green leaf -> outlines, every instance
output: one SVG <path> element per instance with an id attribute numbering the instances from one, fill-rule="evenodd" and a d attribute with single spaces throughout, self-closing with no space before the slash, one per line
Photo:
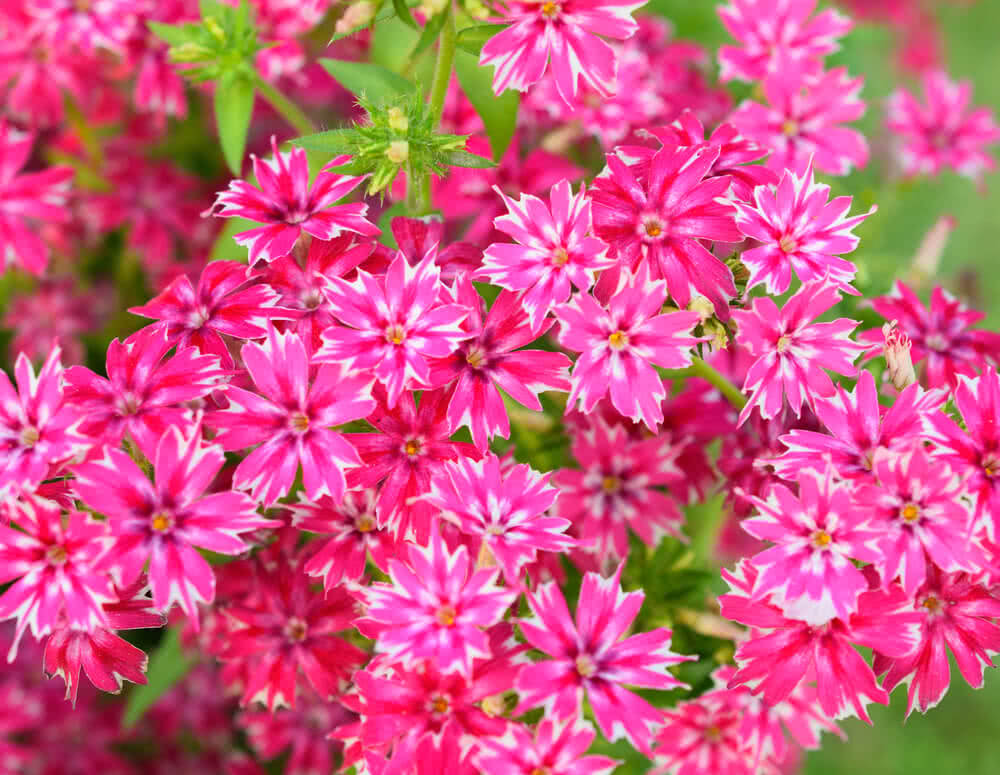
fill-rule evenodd
<path id="1" fill-rule="evenodd" d="M 509 25 L 493 24 L 486 24 L 467 27 L 459 31 L 456 38 L 456 46 L 464 51 L 474 55 L 478 58 L 485 43 L 496 34 L 505 29 Z"/>
<path id="2" fill-rule="evenodd" d="M 499 161 L 509 145 L 514 133 L 520 97 L 517 91 L 508 91 L 497 98 L 492 92 L 492 68 L 479 67 L 476 57 L 464 51 L 456 51 L 454 61 L 455 71 L 463 90 L 483 121 L 490 144 L 494 159 Z"/>
<path id="3" fill-rule="evenodd" d="M 186 43 L 196 41 L 200 30 L 200 26 L 193 23 L 187 23 L 174 25 L 160 23 L 152 21 L 147 21 L 147 27 L 159 38 L 173 47 L 180 46 Z"/>
<path id="4" fill-rule="evenodd" d="M 462 150 L 443 152 L 441 156 L 442 161 L 450 166 L 484 169 L 497 167 L 496 163 L 490 159 Z"/>
<path id="5" fill-rule="evenodd" d="M 414 58 L 418 57 L 432 45 L 438 38 L 447 17 L 447 11 L 443 10 L 427 21 L 420 38 L 417 42 L 411 55 Z"/>
<path id="6" fill-rule="evenodd" d="M 125 727 L 132 727 L 157 700 L 191 670 L 197 661 L 185 654 L 180 642 L 179 630 L 171 627 L 166 633 L 160 644 L 150 656 L 147 673 L 148 683 L 144 685 L 137 685 L 129 692 L 123 721 Z"/>
<path id="7" fill-rule="evenodd" d="M 396 16 L 395 8 L 389 8 L 377 15 L 369 22 L 346 32 L 336 34 L 332 36 L 327 45 L 354 35 L 367 28 L 376 26 L 380 22 L 385 21 Z"/>
<path id="8" fill-rule="evenodd" d="M 406 3 L 406 0 L 391 0 L 397 16 L 406 24 L 414 29 L 418 26 L 412 15 L 410 10 Z"/>
<path id="9" fill-rule="evenodd" d="M 320 58 L 320 63 L 332 77 L 346 89 L 356 95 L 363 95 L 376 104 L 391 102 L 401 96 L 411 93 L 415 88 L 413 84 L 398 74 L 378 65 L 368 63 L 344 61 L 326 58 Z"/>
<path id="10" fill-rule="evenodd" d="M 371 170 L 371 166 L 363 161 L 353 160 L 344 164 L 325 168 L 325 171 L 341 175 L 358 176 L 368 174 Z"/>
<path id="11" fill-rule="evenodd" d="M 245 147 L 254 101 L 254 85 L 249 79 L 235 75 L 220 81 L 217 85 L 215 95 L 215 105 L 216 121 L 223 153 L 230 170 L 238 177 L 241 172 Z"/>
<path id="12" fill-rule="evenodd" d="M 349 128 L 330 130 L 293 139 L 291 144 L 310 150 L 325 152 L 332 154 L 350 153 L 354 147 L 353 138 L 357 136 L 356 130 Z"/>

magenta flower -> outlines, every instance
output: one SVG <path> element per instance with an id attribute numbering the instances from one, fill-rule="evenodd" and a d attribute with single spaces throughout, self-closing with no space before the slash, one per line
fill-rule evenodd
<path id="1" fill-rule="evenodd" d="M 739 242 L 743 238 L 735 223 L 735 208 L 721 199 L 730 187 L 729 176 L 707 177 L 719 158 L 721 148 L 702 144 L 685 148 L 663 148 L 651 158 L 648 175 L 639 177 L 615 154 L 607 155 L 608 172 L 597 177 L 591 190 L 595 234 L 610 245 L 620 259 L 634 268 L 638 263 L 649 263 L 652 277 L 665 279 L 670 296 L 677 307 L 687 307 L 694 293 L 699 293 L 712 301 L 718 316 L 728 318 L 728 300 L 737 294 L 732 273 L 726 265 L 707 250 L 701 241 Z"/>
<path id="2" fill-rule="evenodd" d="M 651 775 L 708 775 L 712 773 L 731 775 L 755 775 L 760 772 L 777 771 L 768 757 L 762 757 L 747 745 L 741 726 L 742 710 L 725 695 L 710 693 L 690 701 L 682 702 L 664 712 L 664 726 L 657 735 L 653 762 L 660 765 L 651 770 Z"/>
<path id="3" fill-rule="evenodd" d="M 40 276 L 47 267 L 49 252 L 34 223 L 59 224 L 69 221 L 70 213 L 66 206 L 69 192 L 69 184 L 75 170 L 67 166 L 50 167 L 39 172 L 20 173 L 31 157 L 34 135 L 16 130 L 4 120 L 0 120 L 0 257 L 0 275 L 16 260 L 27 272 Z"/>
<path id="4" fill-rule="evenodd" d="M 116 446 L 127 432 L 147 456 L 151 458 L 160 437 L 171 427 L 186 427 L 192 424 L 192 414 L 183 404 L 200 399 L 224 385 L 228 372 L 221 368 L 218 356 L 199 353 L 195 348 L 182 349 L 171 357 L 165 357 L 173 346 L 164 327 L 148 326 L 122 342 L 115 338 L 108 346 L 106 366 L 108 378 L 104 379 L 82 365 L 66 369 L 66 399 L 84 418 L 81 429 L 87 435 Z"/>
<path id="5" fill-rule="evenodd" d="M 750 497 L 759 514 L 740 521 L 740 526 L 756 538 L 776 545 L 753 556 L 751 562 L 758 573 L 752 593 L 758 599 L 770 595 L 787 617 L 819 626 L 835 618 L 846 620 L 857 608 L 858 597 L 869 588 L 868 580 L 851 560 L 874 564 L 882 559 L 878 546 L 880 535 L 870 522 L 869 513 L 858 508 L 852 500 L 850 488 L 833 481 L 830 473 L 821 476 L 808 472 L 798 478 L 798 496 L 782 484 L 773 484 L 766 498 Z"/>
<path id="6" fill-rule="evenodd" d="M 270 262 L 290 253 L 302 231 L 322 240 L 330 240 L 345 231 L 370 236 L 378 235 L 380 229 L 365 219 L 367 205 L 363 203 L 334 205 L 360 184 L 364 178 L 345 176 L 326 171 L 347 161 L 347 157 L 336 157 L 319 174 L 310 187 L 308 163 L 305 151 L 297 147 L 285 152 L 279 151 L 276 139 L 272 136 L 273 160 L 263 160 L 252 155 L 254 173 L 259 185 L 259 189 L 242 180 L 232 180 L 227 191 L 220 192 L 209 213 L 221 217 L 240 217 L 268 225 L 235 234 L 236 243 L 248 246 L 251 265 L 260 259 Z"/>
<path id="7" fill-rule="evenodd" d="M 577 543 L 564 532 L 571 525 L 568 520 L 546 514 L 556 500 L 560 490 L 548 485 L 549 475 L 540 475 L 527 465 L 503 466 L 499 458 L 491 454 L 479 462 L 464 458 L 444 464 L 431 480 L 429 492 L 423 496 L 425 501 L 440 512 L 442 517 L 456 524 L 463 533 L 478 537 L 484 547 L 496 560 L 508 585 L 516 586 L 525 566 L 536 561 L 538 551 L 563 552 Z"/>
<path id="8" fill-rule="evenodd" d="M 985 107 L 970 109 L 972 86 L 970 81 L 953 81 L 942 70 L 928 70 L 922 75 L 926 104 L 921 104 L 916 97 L 903 87 L 890 94 L 888 104 L 887 127 L 899 137 L 899 152 L 905 173 L 909 175 L 937 175 L 947 167 L 978 182 L 985 172 L 995 169 L 996 162 L 986 149 L 1000 140 L 1000 129 L 990 109 Z"/>
<path id="9" fill-rule="evenodd" d="M 921 446 L 915 445 L 910 451 L 898 454 L 884 453 L 876 457 L 873 467 L 876 482 L 859 487 L 853 496 L 858 507 L 874 515 L 872 525 L 883 533 L 878 543 L 884 558 L 875 567 L 886 585 L 898 576 L 905 593 L 912 596 L 924 583 L 931 563 L 946 572 L 978 571 L 981 551 L 972 541 L 972 512 L 964 501 L 965 487 L 960 478 L 938 460 L 933 459 Z"/>
<path id="10" fill-rule="evenodd" d="M 817 323 L 813 321 L 840 301 L 839 288 L 824 279 L 806 284 L 788 300 L 780 310 L 770 297 L 755 298 L 749 309 L 733 311 L 738 328 L 736 341 L 747 347 L 755 359 L 747 371 L 742 390 L 750 396 L 738 419 L 742 425 L 756 406 L 764 419 L 772 419 L 783 409 L 783 397 L 799 417 L 803 403 L 815 410 L 816 399 L 834 394 L 834 386 L 826 369 L 849 377 L 858 373 L 853 361 L 868 348 L 852 341 L 850 335 L 859 322 L 842 317 L 832 322 Z"/>
<path id="11" fill-rule="evenodd" d="M 128 309 L 130 313 L 160 321 L 157 325 L 166 329 L 168 342 L 182 348 L 190 345 L 205 354 L 218 356 L 225 367 L 232 368 L 233 360 L 223 336 L 239 339 L 257 339 L 267 335 L 267 320 L 292 318 L 290 311 L 275 307 L 279 297 L 276 291 L 267 285 L 253 280 L 246 265 L 233 261 L 216 261 L 206 264 L 195 289 L 187 275 L 180 275 L 165 290 L 144 305 Z"/>
<path id="12" fill-rule="evenodd" d="M 487 40 L 478 59 L 481 66 L 494 65 L 493 88 L 497 96 L 509 88 L 522 91 L 541 80 L 550 62 L 559 96 L 571 108 L 578 94 L 580 80 L 603 96 L 608 97 L 616 90 L 617 62 L 616 51 L 602 39 L 624 40 L 635 34 L 639 27 L 630 14 L 644 3 L 631 0 L 553 0 L 541 3 L 516 1 L 503 8 L 502 20 L 513 24 Z"/>
<path id="13" fill-rule="evenodd" d="M 785 616 L 777 606 L 754 598 L 751 592 L 755 584 L 756 572 L 748 561 L 744 561 L 732 572 L 723 569 L 722 574 L 732 590 L 719 598 L 723 616 L 753 628 L 751 637 L 737 647 L 736 659 L 739 669 L 730 682 L 730 687 L 749 685 L 766 703 L 774 705 L 784 701 L 806 677 L 814 677 L 820 707 L 827 716 L 833 718 L 855 715 L 871 724 L 865 707 L 870 701 L 888 705 L 888 694 L 877 683 L 875 673 L 854 647 L 856 643 L 895 657 L 907 656 L 919 642 L 920 614 L 913 611 L 910 599 L 895 585 L 886 590 L 869 590 L 858 597 L 858 611 L 847 620 L 835 619 L 818 627 Z"/>
<path id="14" fill-rule="evenodd" d="M 44 670 L 49 677 L 60 675 L 66 686 L 66 698 L 76 704 L 80 682 L 81 668 L 94 687 L 115 695 L 120 692 L 125 680 L 138 684 L 146 684 L 147 657 L 145 653 L 116 634 L 117 630 L 158 628 L 163 626 L 165 618 L 153 608 L 153 601 L 146 595 L 147 587 L 144 577 L 126 588 L 116 588 L 112 601 L 102 605 L 108 626 L 98 626 L 88 630 L 75 629 L 70 626 L 57 626 L 45 643 Z"/>
<path id="15" fill-rule="evenodd" d="M 553 321 L 542 321 L 539 328 L 529 323 L 528 314 L 522 305 L 523 297 L 508 291 L 501 292 L 483 319 L 483 301 L 467 275 L 455 280 L 455 294 L 458 302 L 471 311 L 467 324 L 474 335 L 460 344 L 458 350 L 448 358 L 433 365 L 432 381 L 437 384 L 454 383 L 448 407 L 448 417 L 451 430 L 468 425 L 476 448 L 486 452 L 491 436 L 509 437 L 510 429 L 507 411 L 500 389 L 517 402 L 536 411 L 543 410 L 537 394 L 547 390 L 570 391 L 568 372 L 571 362 L 565 355 L 544 350 L 518 349 L 545 334 Z"/>
<path id="16" fill-rule="evenodd" d="M 749 101 L 742 103 L 733 113 L 729 119 L 743 135 L 773 151 L 767 163 L 775 171 L 803 169 L 811 156 L 818 170 L 835 175 L 846 175 L 855 166 L 861 168 L 867 164 L 869 153 L 867 142 L 860 132 L 840 125 L 861 118 L 867 106 L 859 97 L 864 78 L 850 79 L 845 68 L 837 68 L 818 75 L 808 75 L 793 68 L 786 68 L 767 77 L 762 84 L 769 106 Z"/>
<path id="17" fill-rule="evenodd" d="M 1000 599 L 986 586 L 964 573 L 946 574 L 932 568 L 928 574 L 926 583 L 917 591 L 915 606 L 922 620 L 920 645 L 908 655 L 892 658 L 876 653 L 875 668 L 878 673 L 886 672 L 884 684 L 888 692 L 901 683 L 908 683 L 908 716 L 916 706 L 923 713 L 937 705 L 947 691 L 951 677 L 947 649 L 951 652 L 962 676 L 975 689 L 983 688 L 984 668 L 993 666 L 991 656 L 1000 652 L 1000 627 L 996 622 L 1000 615 Z"/>
<path id="18" fill-rule="evenodd" d="M 543 718 L 534 730 L 522 724 L 512 723 L 508 725 L 502 737 L 486 738 L 480 741 L 476 764 L 479 769 L 492 775 L 523 775 L 535 773 L 550 773 L 554 775 L 609 775 L 621 763 L 606 756 L 585 755 L 596 735 L 592 725 L 578 718 L 571 721 Z"/>
<path id="19" fill-rule="evenodd" d="M 904 283 L 897 281 L 888 295 L 871 299 L 872 307 L 887 320 L 895 322 L 912 343 L 911 356 L 914 364 L 924 363 L 922 371 L 929 388 L 945 387 L 953 389 L 959 384 L 959 375 L 975 377 L 988 366 L 1000 367 L 1000 333 L 984 330 L 972 330 L 972 326 L 984 319 L 986 314 L 968 307 L 941 286 L 935 286 L 931 293 L 929 307 L 925 307 L 915 293 Z"/>
<path id="20" fill-rule="evenodd" d="M 460 325 L 469 314 L 468 308 L 455 304 L 441 303 L 440 270 L 429 255 L 416 266 L 410 265 L 403 254 L 398 253 L 382 278 L 377 278 L 359 269 L 354 283 L 340 278 L 331 278 L 326 292 L 333 313 L 344 325 L 331 326 L 323 332 L 323 345 L 315 355 L 319 362 L 343 363 L 352 369 L 370 371 L 386 389 L 389 408 L 394 407 L 405 389 L 430 387 L 430 359 L 450 356 L 460 342 L 471 336 Z"/>
<path id="21" fill-rule="evenodd" d="M 689 334 L 699 320 L 698 312 L 691 311 L 661 312 L 667 293 L 667 284 L 661 280 L 651 280 L 648 263 L 643 263 L 635 273 L 623 272 L 605 307 L 589 294 L 577 294 L 557 309 L 556 315 L 560 325 L 558 339 L 563 346 L 580 353 L 572 372 L 572 388 L 567 405 L 571 406 L 579 399 L 585 412 L 590 412 L 604 395 L 610 393 L 611 402 L 621 414 L 637 422 L 641 420 L 654 432 L 663 418 L 662 401 L 667 396 L 662 381 L 654 366 L 665 368 L 680 368 L 691 363 L 691 349 L 699 340 Z"/>
<path id="22" fill-rule="evenodd" d="M 60 361 L 60 350 L 57 345 L 49 355 L 37 376 L 26 354 L 19 354 L 15 366 L 16 391 L 5 373 L 0 371 L 0 498 L 22 490 L 32 492 L 48 476 L 51 469 L 65 463 L 90 445 L 78 429 L 82 420 L 81 413 L 65 401 L 62 385 L 63 371 Z"/>
<path id="23" fill-rule="evenodd" d="M 64 522 L 62 510 L 53 502 L 34 498 L 20 498 L 9 505 L 10 513 L 19 530 L 0 525 L 0 585 L 10 584 L 0 597 L 0 621 L 16 618 L 15 636 L 8 660 L 13 660 L 18 644 L 27 628 L 39 640 L 62 625 L 87 632 L 109 624 L 103 605 L 114 600 L 111 582 L 107 574 L 99 568 L 98 561 L 106 548 L 107 529 L 105 524 L 94 520 L 84 512 L 70 511 Z"/>
<path id="24" fill-rule="evenodd" d="M 749 270 L 748 289 L 763 282 L 769 294 L 780 295 L 789 289 L 792 269 L 803 283 L 827 277 L 846 292 L 853 292 L 849 285 L 855 276 L 856 265 L 838 256 L 854 251 L 860 241 L 852 230 L 878 209 L 874 204 L 868 213 L 847 217 L 853 198 L 845 196 L 829 200 L 830 187 L 815 181 L 811 160 L 802 176 L 786 169 L 775 191 L 765 187 L 755 188 L 752 203 L 737 202 L 737 224 L 743 234 L 763 244 L 741 253 L 740 259 Z"/>
<path id="25" fill-rule="evenodd" d="M 515 590 L 496 587 L 497 569 L 473 570 L 467 548 L 461 545 L 454 553 L 449 551 L 436 525 L 427 547 L 411 544 L 407 547 L 408 564 L 395 558 L 389 560 L 389 573 L 393 583 L 375 583 L 362 591 L 367 607 L 367 619 L 357 623 L 363 634 L 377 636 L 376 648 L 408 667 L 423 659 L 432 659 L 437 669 L 444 673 L 458 672 L 470 676 L 475 658 L 488 658 L 490 654 L 488 638 L 485 629 L 499 622 L 518 594 Z"/>
<path id="26" fill-rule="evenodd" d="M 850 19 L 833 9 L 828 9 L 811 18 L 817 0 L 789 0 L 779 3 L 768 0 L 729 0 L 729 4 L 718 8 L 718 13 L 725 27 L 742 45 L 738 47 L 727 45 L 719 48 L 720 78 L 724 81 L 738 79 L 750 82 L 759 81 L 790 64 L 805 69 L 820 69 L 823 57 L 840 49 L 836 40 L 848 33 L 853 25 Z"/>
<path id="27" fill-rule="evenodd" d="M 156 480 L 152 483 L 126 453 L 109 447 L 101 459 L 75 467 L 74 491 L 87 505 L 109 518 L 113 542 L 102 561 L 105 567 L 113 568 L 121 585 L 128 586 L 136 582 L 148 560 L 149 579 L 156 608 L 166 613 L 175 602 L 198 628 L 198 602 L 212 603 L 215 593 L 215 577 L 211 567 L 196 548 L 227 555 L 238 555 L 248 548 L 239 534 L 282 524 L 260 516 L 248 496 L 232 491 L 204 494 L 226 460 L 220 445 L 202 443 L 200 420 L 185 433 L 171 427 L 159 440 L 152 458 Z"/>
<path id="28" fill-rule="evenodd" d="M 362 464 L 358 454 L 345 437 L 329 428 L 368 416 L 377 406 L 371 395 L 372 378 L 366 375 L 348 372 L 340 365 L 325 365 L 312 370 L 304 343 L 297 334 L 279 332 L 269 325 L 266 339 L 261 345 L 251 341 L 242 347 L 242 358 L 260 395 L 234 386 L 227 391 L 228 409 L 211 414 L 208 422 L 221 430 L 218 440 L 228 450 L 237 450 L 260 444 L 239 463 L 233 477 L 234 488 L 249 490 L 256 501 L 269 505 L 290 491 L 301 464 L 303 486 L 307 496 L 313 501 L 327 494 L 339 501 L 346 487 L 345 469 Z"/>
<path id="29" fill-rule="evenodd" d="M 358 450 L 364 465 L 351 471 L 349 478 L 351 489 L 373 489 L 381 482 L 377 502 L 378 526 L 388 528 L 396 538 L 416 541 L 423 545 L 427 543 L 435 512 L 420 496 L 427 492 L 432 476 L 442 468 L 444 462 L 464 456 L 477 458 L 481 455 L 471 443 L 451 441 L 451 430 L 446 414 L 450 399 L 450 390 L 423 391 L 418 407 L 412 392 L 406 392 L 392 410 L 387 405 L 384 391 L 377 385 L 374 393 L 379 406 L 368 420 L 377 429 L 377 433 L 346 434 L 347 439 Z"/>
<path id="30" fill-rule="evenodd" d="M 593 287 L 595 272 L 614 266 L 615 261 L 607 257 L 607 245 L 590 235 L 592 226 L 591 205 L 584 186 L 574 197 L 569 182 L 562 180 L 553 186 L 550 196 L 551 209 L 537 197 L 525 193 L 516 201 L 494 186 L 506 205 L 509 213 L 495 219 L 496 228 L 512 237 L 517 244 L 493 243 L 484 252 L 482 267 L 475 272 L 474 279 L 485 280 L 512 291 L 526 291 L 520 297 L 520 302 L 528 313 L 532 329 L 539 332 L 543 320 L 551 308 L 568 300 L 572 287 L 584 292 Z"/>
<path id="31" fill-rule="evenodd" d="M 613 425 L 597 416 L 573 436 L 572 453 L 582 470 L 562 469 L 556 473 L 555 482 L 561 491 L 555 511 L 574 525 L 582 547 L 599 558 L 625 558 L 628 554 L 628 531 L 630 527 L 647 546 L 656 547 L 665 534 L 680 538 L 684 518 L 676 502 L 658 488 L 681 483 L 683 476 L 676 459 L 684 447 L 674 443 L 668 434 L 646 439 L 631 439 L 623 425 Z"/>
<path id="32" fill-rule="evenodd" d="M 623 688 L 622 684 L 664 690 L 685 686 L 666 671 L 667 667 L 691 659 L 669 651 L 671 630 L 660 628 L 620 639 L 636 617 L 644 598 L 643 591 L 623 593 L 620 586 L 622 563 L 612 578 L 605 578 L 588 571 L 583 580 L 574 625 L 562 593 L 554 581 L 540 585 L 536 591 L 526 595 L 535 618 L 518 622 L 525 637 L 531 645 L 549 655 L 551 659 L 524 666 L 515 685 L 521 697 L 518 712 L 543 704 L 558 718 L 571 718 L 579 714 L 585 692 L 603 735 L 611 741 L 626 738 L 644 753 L 649 753 L 653 732 L 662 722 L 662 713 L 637 695 Z"/>
<path id="33" fill-rule="evenodd" d="M 897 396 L 892 406 L 883 412 L 880 406 L 873 374 L 862 370 L 854 390 L 849 393 L 839 386 L 833 396 L 815 402 L 815 411 L 829 433 L 825 434 L 810 430 L 794 429 L 779 438 L 788 451 L 769 461 L 778 475 L 793 480 L 800 471 L 810 469 L 822 472 L 831 465 L 842 479 L 869 481 L 874 463 L 880 451 L 905 452 L 921 439 L 926 418 L 933 416 L 944 403 L 945 395 L 939 391 L 925 392 L 915 383 Z"/>

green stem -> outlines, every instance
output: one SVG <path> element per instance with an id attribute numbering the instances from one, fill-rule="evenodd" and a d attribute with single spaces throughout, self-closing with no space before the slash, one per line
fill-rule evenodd
<path id="1" fill-rule="evenodd" d="M 746 406 L 747 400 L 740 390 L 722 374 L 701 358 L 693 357 L 691 366 L 685 369 L 677 370 L 660 370 L 665 377 L 672 378 L 696 377 L 704 379 L 717 388 L 732 405 L 741 410 Z"/>
<path id="2" fill-rule="evenodd" d="M 446 16 L 439 39 L 438 53 L 430 95 L 430 113 L 432 122 L 435 127 L 439 124 L 443 113 L 445 98 L 451 77 L 456 47 L 456 30 L 451 0 L 445 10 Z"/>
<path id="3" fill-rule="evenodd" d="M 318 128 L 305 112 L 267 81 L 258 75 L 256 82 L 256 88 L 260 95 L 294 128 L 302 135 L 314 134 L 318 132 Z"/>

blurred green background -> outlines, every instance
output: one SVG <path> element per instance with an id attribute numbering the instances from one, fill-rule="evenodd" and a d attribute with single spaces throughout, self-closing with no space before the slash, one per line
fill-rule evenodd
<path id="1" fill-rule="evenodd" d="M 886 27 L 862 22 L 849 34 L 840 52 L 830 58 L 829 65 L 846 65 L 852 75 L 865 75 L 868 112 L 859 125 L 869 139 L 874 154 L 867 169 L 840 180 L 826 178 L 837 194 L 855 195 L 854 212 L 876 203 L 880 209 L 857 230 L 863 241 L 854 257 L 861 269 L 859 280 L 870 294 L 887 292 L 893 278 L 905 270 L 927 230 L 944 214 L 958 220 L 942 258 L 939 282 L 988 313 L 988 325 L 1000 328 L 1000 173 L 985 176 L 985 193 L 968 180 L 949 173 L 933 180 L 903 182 L 892 179 L 885 155 L 884 100 L 899 83 L 919 91 L 915 76 L 899 71 L 894 58 L 894 33 Z M 924 717 L 916 713 L 905 721 L 905 687 L 897 689 L 890 707 L 871 706 L 872 728 L 854 719 L 843 722 L 848 742 L 826 735 L 822 750 L 809 754 L 803 771 L 808 775 L 998 775 L 1000 771 L 1000 675 L 989 669 L 984 690 L 972 691 L 953 667 L 953 686 L 939 706 Z M 951 78 L 972 80 L 974 104 L 1000 111 L 1000 0 L 979 0 L 971 6 L 940 0 L 936 11 L 944 33 L 944 58 Z M 715 14 L 716 3 L 709 0 L 653 0 L 651 7 L 673 22 L 678 37 L 696 40 L 713 49 L 730 39 Z M 873 8 L 885 0 L 870 0 Z"/>

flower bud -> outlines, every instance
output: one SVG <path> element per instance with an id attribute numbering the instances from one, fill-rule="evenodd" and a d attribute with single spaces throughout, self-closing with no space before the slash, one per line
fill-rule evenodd
<path id="1" fill-rule="evenodd" d="M 403 164 L 409 159 L 409 143 L 404 140 L 399 141 L 392 141 L 385 153 L 386 157 L 392 162 L 396 164 Z"/>
<path id="2" fill-rule="evenodd" d="M 882 330 L 885 341 L 884 353 L 888 368 L 888 376 L 891 383 L 897 390 L 902 390 L 917 381 L 915 371 L 911 357 L 911 342 L 908 336 L 896 328 L 896 321 L 891 321 L 883 326 Z"/>
<path id="3" fill-rule="evenodd" d="M 338 34 L 345 34 L 367 24 L 375 16 L 375 5 L 369 0 L 360 0 L 349 7 L 335 25 L 335 32 Z"/>
<path id="4" fill-rule="evenodd" d="M 423 0 L 420 6 L 420 9 L 427 18 L 435 16 L 443 10 L 451 0 Z"/>
<path id="5" fill-rule="evenodd" d="M 215 39 L 221 43 L 225 42 L 226 38 L 226 33 L 216 18 L 208 16 L 203 19 L 203 25 Z"/>
<path id="6" fill-rule="evenodd" d="M 710 300 L 701 295 L 696 295 L 691 300 L 689 304 L 688 309 L 697 313 L 701 322 L 704 323 L 714 316 L 714 306 Z"/>
<path id="7" fill-rule="evenodd" d="M 407 132 L 409 125 L 408 119 L 404 112 L 398 107 L 389 108 L 388 115 L 388 122 L 391 129 L 397 132 L 402 133 Z"/>
<path id="8" fill-rule="evenodd" d="M 188 42 L 170 48 L 168 54 L 170 61 L 177 63 L 184 63 L 204 61 L 213 57 L 213 52 L 198 43 L 192 42 Z"/>

